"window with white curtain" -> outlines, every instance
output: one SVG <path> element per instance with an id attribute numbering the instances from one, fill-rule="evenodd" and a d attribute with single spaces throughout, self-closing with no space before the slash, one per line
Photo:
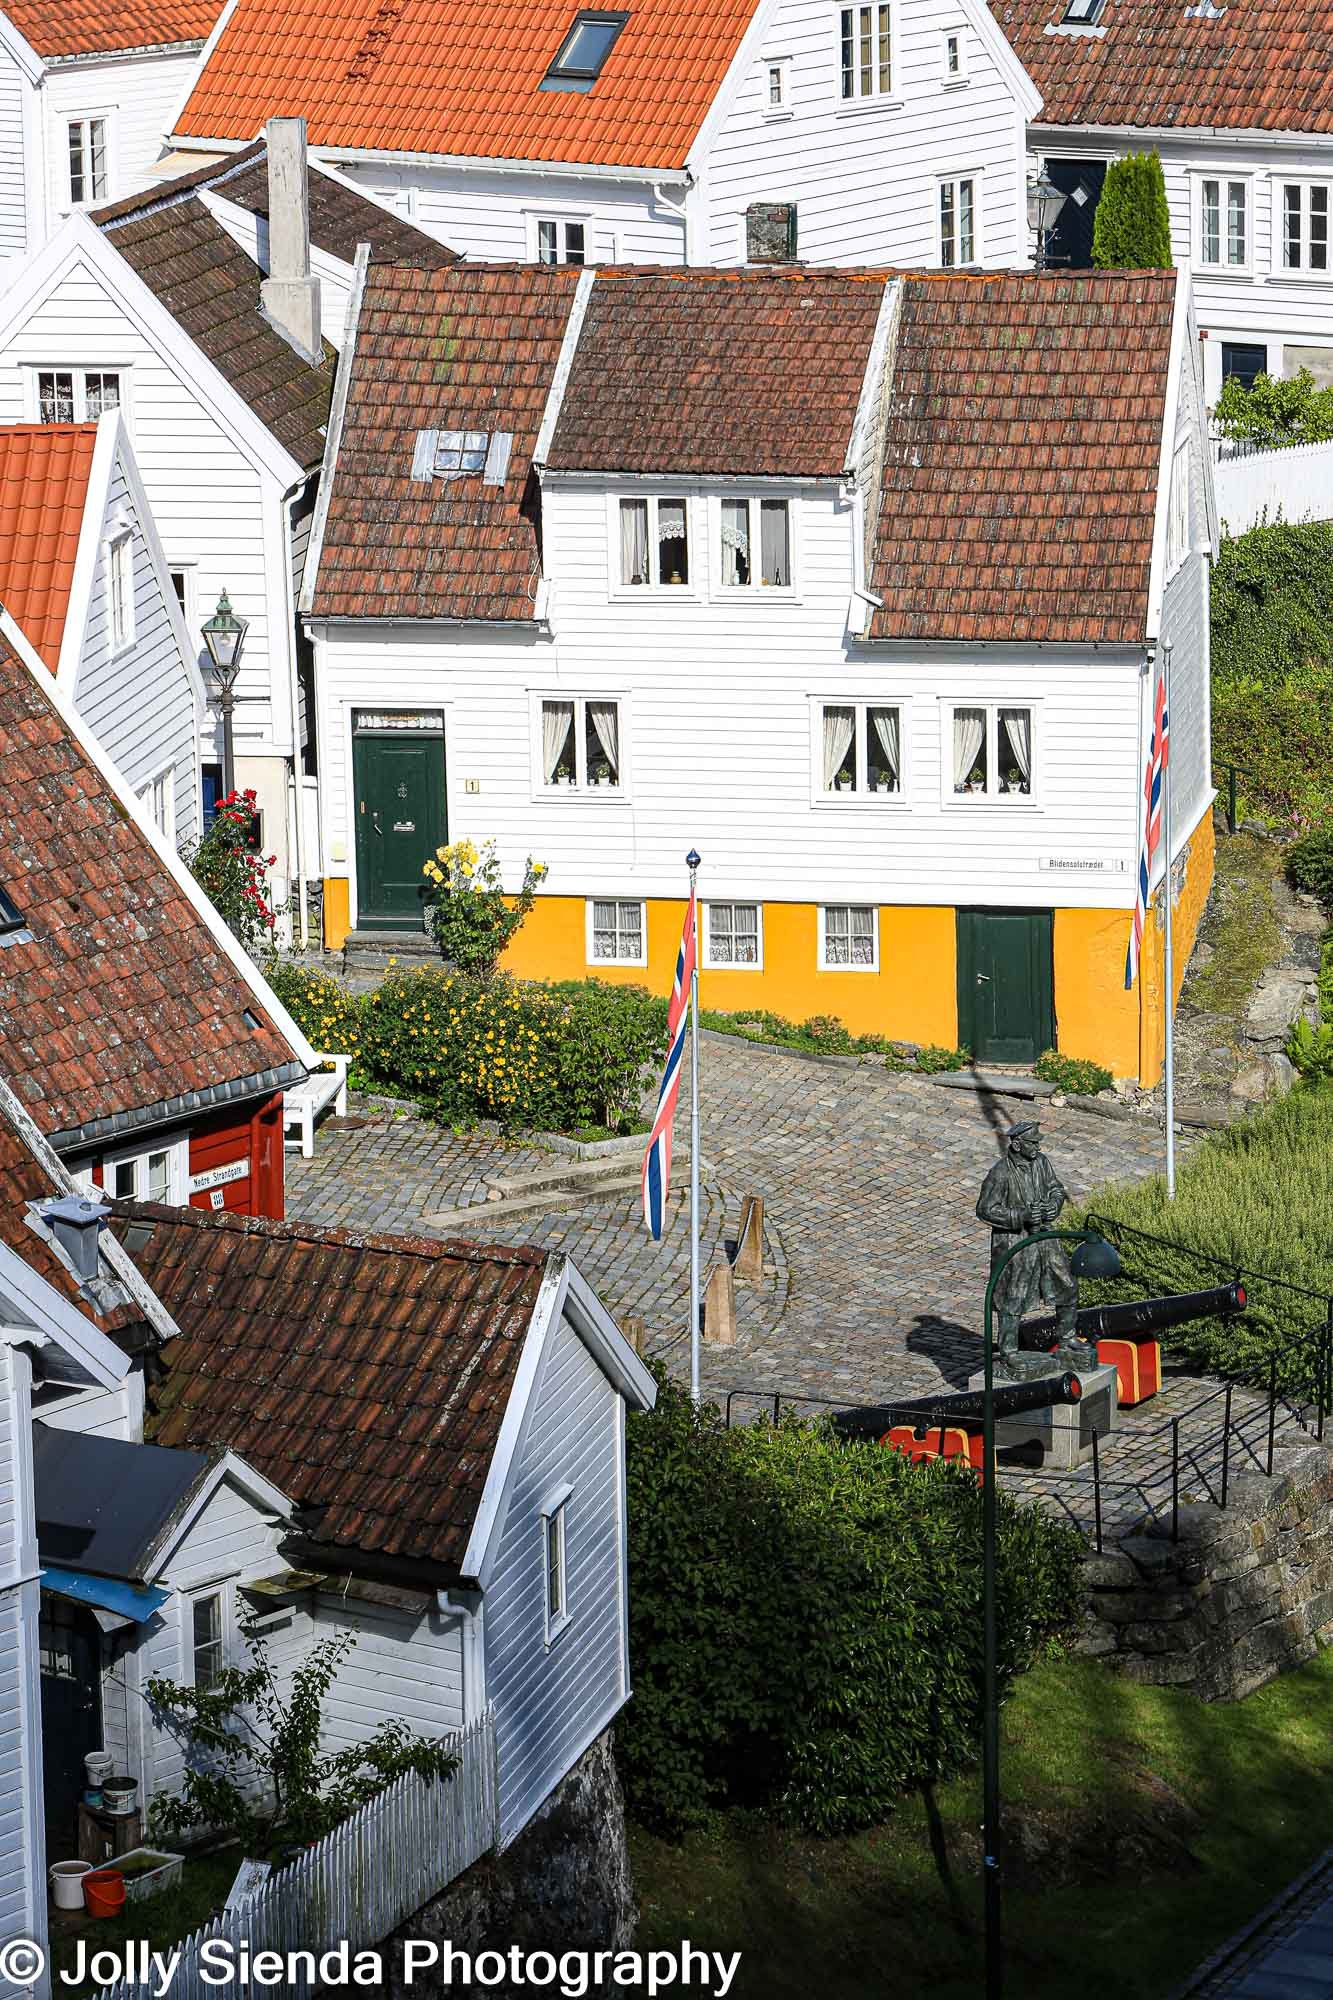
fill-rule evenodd
<path id="1" fill-rule="evenodd" d="M 1030 796 L 1033 791 L 1033 711 L 1030 706 L 980 702 L 946 708 L 946 765 L 951 777 L 951 790 L 956 796 L 987 798 Z"/>
<path id="2" fill-rule="evenodd" d="M 537 749 L 540 789 L 559 792 L 617 792 L 623 787 L 622 703 L 615 697 L 562 695 L 542 698 L 539 711 L 540 722 Z"/>
<path id="3" fill-rule="evenodd" d="M 872 971 L 878 969 L 878 910 L 876 906 L 828 905 L 820 909 L 820 968 L 824 970 L 851 970 Z"/>
<path id="4" fill-rule="evenodd" d="M 750 498 L 724 499 L 720 506 L 720 581 L 724 589 L 790 588 L 793 581 L 792 564 L 790 502 L 786 499 Z"/>
<path id="5" fill-rule="evenodd" d="M 686 499 L 653 496 L 619 501 L 619 579 L 621 586 L 680 587 L 689 584 L 689 556 L 688 509 Z"/>
<path id="6" fill-rule="evenodd" d="M 818 791 L 820 796 L 898 797 L 903 791 L 903 746 L 902 711 L 898 705 L 848 700 L 817 703 L 815 709 L 817 739 Z"/>
<path id="7" fill-rule="evenodd" d="M 710 903 L 705 908 L 706 964 L 715 967 L 758 969 L 762 966 L 762 933 L 761 906 L 756 903 Z"/>
<path id="8" fill-rule="evenodd" d="M 940 261 L 945 269 L 972 265 L 978 260 L 977 239 L 977 183 L 972 176 L 944 179 L 939 185 Z"/>
<path id="9" fill-rule="evenodd" d="M 93 421 L 121 403 L 121 376 L 119 371 L 70 367 L 36 370 L 36 412 L 39 423 L 48 424 Z"/>
<path id="10" fill-rule="evenodd" d="M 592 963 L 615 962 L 642 965 L 646 962 L 646 931 L 644 905 L 640 900 L 590 899 L 588 906 L 588 961 Z"/>

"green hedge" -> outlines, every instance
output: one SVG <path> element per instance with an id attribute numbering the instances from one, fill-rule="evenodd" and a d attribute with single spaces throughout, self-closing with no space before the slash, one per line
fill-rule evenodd
<path id="1" fill-rule="evenodd" d="M 1273 378 L 1261 372 L 1249 387 L 1236 375 L 1224 381 L 1214 412 L 1214 426 L 1223 436 L 1252 444 L 1261 449 L 1281 448 L 1333 439 L 1333 389 L 1317 388 L 1310 372 L 1302 367 L 1293 378 Z"/>
<path id="2" fill-rule="evenodd" d="M 755 1043 L 769 1043 L 817 1054 L 873 1054 L 885 1057 L 887 1068 L 900 1071 L 916 1070 L 927 1073 L 961 1070 L 972 1061 L 968 1050 L 929 1045 L 921 1047 L 874 1033 L 858 1035 L 849 1031 L 837 1016 L 815 1015 L 798 1024 L 771 1011 L 756 1009 L 738 1013 L 700 1008 L 701 1027 Z"/>
<path id="3" fill-rule="evenodd" d="M 650 1823 L 677 1831 L 724 1804 L 749 1804 L 823 1834 L 873 1824 L 889 1814 L 905 1789 L 970 1764 L 979 1732 L 981 1507 L 975 1476 L 949 1465 L 916 1465 L 873 1444 L 841 1445 L 825 1425 L 786 1420 L 725 1431 L 715 1407 L 698 1408 L 659 1371 L 658 1408 L 628 1425 L 630 1636 L 636 1695 L 617 1725 L 617 1760 L 634 1813 Z M 1076 1612 L 1078 1536 L 1037 1511 L 1000 1495 L 1000 1648 L 1002 1675 L 1009 1682 Z"/>
<path id="4" fill-rule="evenodd" d="M 1169 213 L 1160 156 L 1154 151 L 1117 159 L 1108 166 L 1094 218 L 1092 260 L 1095 267 L 1106 269 L 1172 269 Z"/>

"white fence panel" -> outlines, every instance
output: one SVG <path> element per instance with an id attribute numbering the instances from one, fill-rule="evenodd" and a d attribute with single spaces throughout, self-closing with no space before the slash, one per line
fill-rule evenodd
<path id="1" fill-rule="evenodd" d="M 1226 532 L 1240 535 L 1265 517 L 1271 521 L 1280 514 L 1286 522 L 1333 519 L 1333 441 L 1257 452 L 1214 443 L 1214 475 L 1218 512 Z"/>
<path id="2" fill-rule="evenodd" d="M 495 1845 L 499 1830 L 497 1769 L 494 1714 L 490 1711 L 445 1741 L 459 1765 L 450 1777 L 435 1782 L 406 1774 L 264 1884 L 243 1910 L 223 1913 L 181 1943 L 181 1963 L 172 1986 L 172 2000 L 208 2000 L 220 1990 L 216 1981 L 203 1983 L 201 1952 L 210 1939 L 226 1938 L 232 1946 L 248 1944 L 252 1956 L 262 1950 L 323 1952 L 346 1940 L 352 1951 L 377 1944 Z M 96 2000 L 131 2000 L 149 1989 L 128 1979 L 103 1989 Z M 294 2000 L 308 2000 L 312 1985 L 301 1969 L 285 1990 Z"/>

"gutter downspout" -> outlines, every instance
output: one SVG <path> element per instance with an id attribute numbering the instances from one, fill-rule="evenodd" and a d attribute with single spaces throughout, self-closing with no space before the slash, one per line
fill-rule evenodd
<path id="1" fill-rule="evenodd" d="M 651 189 L 654 205 L 679 219 L 682 229 L 683 265 L 688 267 L 690 263 L 690 252 L 688 218 L 688 198 L 693 182 L 692 177 L 685 196 L 679 204 L 669 200 L 663 192 L 663 183 L 659 181 L 651 182 Z"/>
<path id="2" fill-rule="evenodd" d="M 308 883 L 306 868 L 304 811 L 304 776 L 300 730 L 297 643 L 297 607 L 293 588 L 292 559 L 294 530 L 293 517 L 294 505 L 307 489 L 312 475 L 307 474 L 283 496 L 282 504 L 285 526 L 284 596 L 286 604 L 289 657 L 292 671 L 288 677 L 289 706 L 292 731 L 295 802 L 294 833 L 301 950 L 306 950 L 309 944 Z"/>

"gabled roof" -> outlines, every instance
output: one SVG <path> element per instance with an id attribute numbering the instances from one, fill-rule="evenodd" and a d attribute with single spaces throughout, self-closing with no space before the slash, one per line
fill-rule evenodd
<path id="1" fill-rule="evenodd" d="M 793 270 L 599 271 L 592 286 L 547 463 L 552 470 L 608 470 L 651 473 L 837 476 L 842 471 L 885 289 L 885 274 Z"/>
<path id="2" fill-rule="evenodd" d="M 87 504 L 97 430 L 96 422 L 73 425 L 0 424 L 0 600 L 53 673 L 57 669 L 69 605 L 80 536 Z"/>
<path id="3" fill-rule="evenodd" d="M 4 1074 L 45 1137 L 66 1150 L 215 1104 L 254 1096 L 305 1076 L 305 1069 L 274 1020 L 58 712 L 55 700 L 8 644 L 0 640 L 0 877 L 25 920 L 24 930 L 0 945 L 0 1048 Z"/>
<path id="4" fill-rule="evenodd" d="M 101 0 L 4 0 L 3 12 L 40 57 L 55 58 L 86 54 L 107 54 L 204 42 L 221 12 L 222 0 Z"/>
<path id="5" fill-rule="evenodd" d="M 1333 38 L 1333 4 L 1297 5 L 1294 0 L 1229 0 L 1214 13 L 1185 6 L 1182 0 L 1107 0 L 1093 33 L 1048 32 L 1063 18 L 1064 0 L 992 0 L 992 10 L 1042 95 L 1041 124 L 1323 132 L 1333 131 L 1333 71 L 1327 57 Z"/>
<path id="6" fill-rule="evenodd" d="M 343 0 L 335 8 L 320 0 L 239 0 L 176 123 L 176 136 L 247 142 L 272 115 L 305 115 L 315 147 L 680 170 L 756 10 L 756 0 L 630 0 L 626 22 L 596 80 L 587 91 L 540 88 L 580 8 L 574 0 L 408 0 Z"/>
<path id="7" fill-rule="evenodd" d="M 161 1449 L 145 1444 L 50 1427 L 39 1421 L 33 1429 L 33 1466 L 40 1561 L 102 1576 L 141 1582 L 151 1577 L 164 1536 L 211 1474 L 219 1454 Z"/>
<path id="8" fill-rule="evenodd" d="M 117 1203 L 113 1226 L 123 1238 L 133 1225 L 135 1262 L 181 1326 L 181 1337 L 166 1347 L 146 1431 L 158 1444 L 234 1449 L 305 1509 L 321 1509 L 310 1536 L 327 1547 L 425 1563 L 442 1578 L 459 1575 L 547 1265 L 545 1253 L 392 1235 L 374 1235 L 151 1204 Z"/>
<path id="9" fill-rule="evenodd" d="M 364 295 L 348 377 L 348 399 L 311 603 L 314 616 L 531 620 L 540 562 L 535 494 L 528 475 L 581 273 L 568 267 L 457 265 L 432 271 L 387 267 L 371 271 Z M 512 442 L 502 484 L 489 485 L 483 472 L 445 480 L 412 477 L 418 436 L 437 429 L 508 433 Z"/>
<path id="10" fill-rule="evenodd" d="M 1053 273 L 915 277 L 904 281 L 884 444 L 881 494 L 868 584 L 884 601 L 870 625 L 870 638 L 1140 643 L 1147 635 L 1150 577 L 1177 290 L 1176 272 Z"/>

